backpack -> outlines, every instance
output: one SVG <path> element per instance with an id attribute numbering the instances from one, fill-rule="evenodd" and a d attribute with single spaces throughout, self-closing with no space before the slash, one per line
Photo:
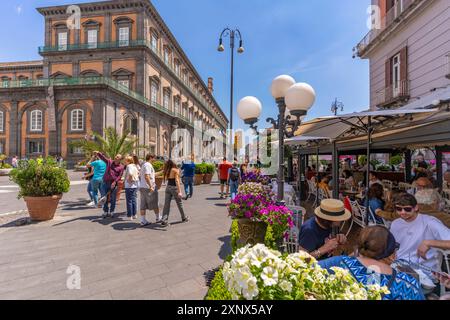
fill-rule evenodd
<path id="1" fill-rule="evenodd" d="M 233 167 L 232 169 L 231 167 L 230 176 L 230 180 L 233 181 L 238 181 L 239 177 L 239 170 L 237 168 Z"/>

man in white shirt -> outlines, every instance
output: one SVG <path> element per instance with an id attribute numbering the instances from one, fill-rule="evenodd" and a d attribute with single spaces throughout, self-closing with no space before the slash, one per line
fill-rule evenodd
<path id="1" fill-rule="evenodd" d="M 161 222 L 161 217 L 159 207 L 158 191 L 156 186 L 155 179 L 155 171 L 151 163 L 155 157 L 152 155 L 146 155 L 146 162 L 142 166 L 140 174 L 140 183 L 139 187 L 140 193 L 140 203 L 141 225 L 146 226 L 150 224 L 146 219 L 146 210 L 154 210 L 156 217 L 156 223 Z"/>
<path id="2" fill-rule="evenodd" d="M 450 229 L 445 226 L 442 222 L 432 216 L 419 214 L 419 209 L 417 201 L 414 196 L 404 193 L 397 196 L 395 202 L 395 209 L 401 218 L 394 221 L 391 227 L 391 231 L 397 242 L 401 245 L 397 254 L 398 259 L 409 261 L 413 263 L 418 263 L 434 270 L 440 270 L 439 261 L 438 261 L 436 248 L 444 249 L 450 245 Z"/>

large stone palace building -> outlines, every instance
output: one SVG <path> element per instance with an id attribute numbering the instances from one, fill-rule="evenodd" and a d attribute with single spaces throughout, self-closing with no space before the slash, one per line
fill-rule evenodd
<path id="1" fill-rule="evenodd" d="M 91 138 L 91 132 L 103 133 L 105 128 L 113 127 L 119 132 L 128 132 L 138 138 L 140 144 L 148 146 L 150 151 L 160 156 L 169 157 L 172 149 L 171 134 L 176 128 L 187 128 L 194 138 L 194 130 L 216 129 L 223 133 L 227 128 L 228 120 L 213 97 L 213 81 L 210 77 L 206 85 L 153 5 L 147 0 L 114 0 L 81 4 L 77 6 L 56 6 L 37 9 L 45 17 L 45 45 L 38 49 L 43 59 L 39 61 L 0 63 L 0 154 L 30 158 L 39 155 L 60 155 L 71 164 L 83 157 L 82 151 L 70 146 L 70 141 Z M 80 18 L 78 22 L 74 18 L 78 9 Z M 75 21 L 75 28 L 66 21 Z M 201 127 L 194 127 L 194 123 L 202 123 Z"/>

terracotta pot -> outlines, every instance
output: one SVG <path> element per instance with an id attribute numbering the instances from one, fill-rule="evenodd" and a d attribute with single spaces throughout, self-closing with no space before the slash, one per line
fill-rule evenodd
<path id="1" fill-rule="evenodd" d="M 263 222 L 255 222 L 248 219 L 238 219 L 239 237 L 238 243 L 240 246 L 244 246 L 248 244 L 252 245 L 252 246 L 260 243 L 264 244 L 267 228 L 267 224 Z"/>
<path id="2" fill-rule="evenodd" d="M 117 204 L 120 200 L 120 199 L 122 192 L 124 188 L 124 181 L 122 180 L 121 179 L 118 183 L 117 187 L 116 202 Z"/>
<path id="3" fill-rule="evenodd" d="M 212 178 L 213 178 L 213 174 L 205 174 L 203 178 L 203 184 L 211 184 Z"/>
<path id="4" fill-rule="evenodd" d="M 54 195 L 56 196 L 42 197 L 24 197 L 28 210 L 31 220 L 36 221 L 47 221 L 53 219 L 58 205 L 62 195 Z"/>
<path id="5" fill-rule="evenodd" d="M 156 177 L 155 180 L 156 185 L 158 190 L 161 189 L 162 183 L 163 185 L 163 180 L 165 180 L 161 177 Z"/>
<path id="6" fill-rule="evenodd" d="M 195 174 L 194 179 L 194 185 L 201 185 L 203 183 L 203 179 L 204 175 L 202 174 Z"/>

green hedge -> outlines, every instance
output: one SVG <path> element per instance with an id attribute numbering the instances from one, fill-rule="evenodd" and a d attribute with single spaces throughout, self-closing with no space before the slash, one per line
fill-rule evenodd
<path id="1" fill-rule="evenodd" d="M 198 174 L 206 174 L 208 170 L 207 167 L 208 165 L 206 163 L 202 163 L 200 164 L 196 164 L 195 173 Z"/>
<path id="2" fill-rule="evenodd" d="M 232 300 L 232 296 L 226 288 L 222 273 L 222 268 L 220 268 L 218 272 L 216 272 L 215 276 L 211 284 L 211 287 L 208 292 L 205 298 L 205 300 Z"/>
<path id="3" fill-rule="evenodd" d="M 163 170 L 164 166 L 164 162 L 162 161 L 157 160 L 157 161 L 152 162 L 152 165 L 155 171 L 155 172 L 159 172 Z"/>

